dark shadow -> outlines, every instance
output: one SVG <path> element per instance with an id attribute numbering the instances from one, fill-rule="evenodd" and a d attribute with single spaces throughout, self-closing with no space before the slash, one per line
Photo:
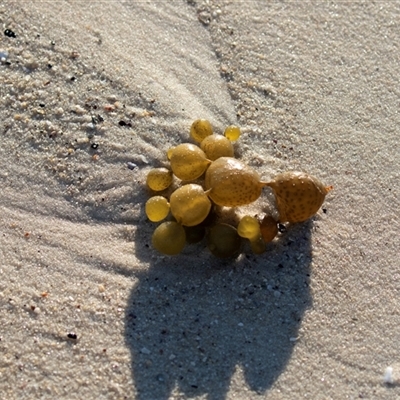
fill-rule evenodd
<path id="1" fill-rule="evenodd" d="M 167 400 L 176 387 L 188 397 L 206 394 L 209 400 L 221 400 L 226 398 L 232 376 L 238 366 L 242 368 L 245 379 L 251 390 L 262 393 L 269 389 L 285 368 L 295 345 L 301 320 L 305 311 L 311 304 L 309 286 L 311 254 L 310 238 L 312 222 L 291 227 L 263 256 L 248 255 L 237 261 L 221 261 L 210 255 L 203 245 L 190 245 L 181 255 L 174 257 L 155 257 L 155 252 L 150 245 L 145 247 L 135 246 L 138 257 L 150 265 L 148 271 L 139 276 L 139 282 L 133 289 L 126 312 L 125 327 L 126 342 L 132 353 L 132 372 L 139 400 Z M 150 242 L 151 232 L 145 232 L 148 236 Z"/>

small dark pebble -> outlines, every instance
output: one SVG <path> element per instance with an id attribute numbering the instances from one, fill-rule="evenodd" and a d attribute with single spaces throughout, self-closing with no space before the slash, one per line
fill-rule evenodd
<path id="1" fill-rule="evenodd" d="M 100 123 L 104 121 L 104 118 L 99 114 L 95 116 L 92 116 L 92 123 L 95 124 Z"/>
<path id="2" fill-rule="evenodd" d="M 278 231 L 281 233 L 285 233 L 287 230 L 286 226 L 282 224 L 278 223 Z"/>
<path id="3" fill-rule="evenodd" d="M 67 336 L 69 339 L 77 340 L 77 335 L 74 333 L 68 333 Z"/>
<path id="4" fill-rule="evenodd" d="M 99 146 L 100 145 L 96 143 L 92 143 L 91 146 L 92 149 L 97 149 Z"/>
<path id="5" fill-rule="evenodd" d="M 45 104 L 44 103 L 40 103 L 39 106 L 43 108 L 45 107 Z"/>
<path id="6" fill-rule="evenodd" d="M 121 126 L 126 126 L 130 128 L 132 127 L 132 125 L 129 121 L 128 123 L 122 120 L 117 123 Z"/>
<path id="7" fill-rule="evenodd" d="M 322 209 L 322 210 L 325 215 L 327 213 L 327 209 L 325 208 Z"/>
<path id="8" fill-rule="evenodd" d="M 74 76 L 70 78 L 70 79 L 73 83 L 76 79 Z"/>
<path id="9" fill-rule="evenodd" d="M 48 64 L 47 66 L 50 70 L 53 66 L 52 64 Z"/>
<path id="10" fill-rule="evenodd" d="M 12 38 L 16 38 L 16 34 L 10 29 L 5 29 L 4 34 L 6 36 Z"/>

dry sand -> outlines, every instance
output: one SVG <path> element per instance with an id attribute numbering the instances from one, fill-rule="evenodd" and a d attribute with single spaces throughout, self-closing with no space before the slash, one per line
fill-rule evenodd
<path id="1" fill-rule="evenodd" d="M 0 398 L 5 399 L 299 399 L 400 399 L 399 221 L 400 31 L 400 6 L 398 2 L 331 3 L 227 1 L 103 1 L 5 2 L 0 3 L 1 30 L 11 29 L 17 37 L 0 36 L 0 185 Z M 165 150 L 187 139 L 190 125 L 195 118 L 209 118 L 218 133 L 231 123 L 241 125 L 243 134 L 236 146 L 236 154 L 267 178 L 290 168 L 306 171 L 335 187 L 318 214 L 309 222 L 292 227 L 260 257 L 248 251 L 236 261 L 220 261 L 209 254 L 203 244 L 188 246 L 179 257 L 162 257 L 151 248 L 150 239 L 155 225 L 147 221 L 142 206 L 148 195 L 144 183 L 149 168 L 166 164 Z M 269 208 L 268 193 L 246 212 Z M 138 167 L 130 171 L 126 163 L 134 162 Z"/>

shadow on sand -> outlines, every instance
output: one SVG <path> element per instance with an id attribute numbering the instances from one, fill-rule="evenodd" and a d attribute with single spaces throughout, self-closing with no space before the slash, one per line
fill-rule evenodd
<path id="1" fill-rule="evenodd" d="M 309 289 L 311 250 L 310 238 L 312 222 L 291 227 L 263 256 L 248 255 L 238 260 L 222 261 L 213 257 L 199 245 L 189 246 L 181 255 L 174 257 L 155 257 L 155 253 L 151 246 L 135 250 L 140 259 L 149 264 L 149 269 L 139 277 L 139 283 L 133 288 L 126 311 L 125 322 L 126 343 L 132 353 L 132 371 L 138 400 L 165 400 L 177 389 L 189 398 L 205 394 L 209 400 L 221 400 L 226 398 L 232 377 L 238 367 L 242 370 L 246 383 L 251 390 L 261 394 L 268 390 L 286 367 L 296 342 L 299 327 L 305 311 L 312 303 Z M 148 236 L 150 241 L 151 233 L 149 229 Z"/>

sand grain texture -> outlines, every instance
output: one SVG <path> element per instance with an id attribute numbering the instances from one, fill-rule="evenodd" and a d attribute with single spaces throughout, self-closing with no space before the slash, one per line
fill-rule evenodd
<path id="1" fill-rule="evenodd" d="M 399 127 L 400 6 L 397 2 L 350 3 L 190 1 L 152 2 L 79 2 L 5 2 L 0 5 L 0 25 L 15 32 L 16 37 L 0 36 L 0 97 L 0 392 L 3 399 L 232 399 L 353 398 L 394 399 L 400 397 L 399 228 Z M 261 257 L 248 253 L 233 263 L 215 259 L 200 245 L 187 247 L 179 257 L 161 257 L 149 247 L 154 224 L 147 221 L 142 208 L 148 197 L 144 179 L 150 167 L 167 165 L 165 150 L 188 139 L 190 123 L 197 118 L 209 118 L 218 133 L 231 123 L 241 125 L 243 132 L 234 152 L 267 179 L 284 170 L 303 170 L 334 186 L 318 214 L 309 222 L 294 226 Z M 387 366 L 393 366 L 394 382 L 388 385 L 382 381 Z M 270 206 L 267 193 L 249 212 Z M 138 165 L 129 170 L 127 162 Z"/>

